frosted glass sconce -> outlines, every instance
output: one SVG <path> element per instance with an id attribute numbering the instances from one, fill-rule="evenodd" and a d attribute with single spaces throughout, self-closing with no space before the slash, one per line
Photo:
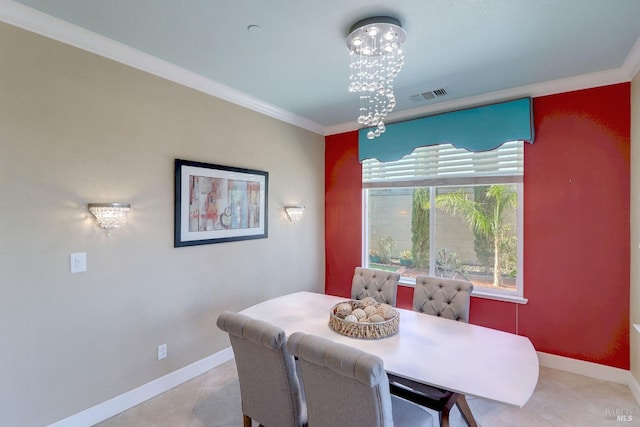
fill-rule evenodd
<path id="1" fill-rule="evenodd" d="M 300 220 L 302 218 L 305 208 L 304 206 L 285 206 L 284 209 L 286 213 L 287 216 L 291 222 L 296 222 Z"/>
<path id="2" fill-rule="evenodd" d="M 130 204 L 122 203 L 90 203 L 88 206 L 89 211 L 93 214 L 96 220 L 97 224 L 105 230 L 108 236 L 112 235 L 113 231 L 123 226 L 127 221 L 127 213 L 130 209 Z"/>

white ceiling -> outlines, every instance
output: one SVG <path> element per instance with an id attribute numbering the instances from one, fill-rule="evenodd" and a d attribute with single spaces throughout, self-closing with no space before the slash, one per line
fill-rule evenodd
<path id="1" fill-rule="evenodd" d="M 356 129 L 357 95 L 347 92 L 349 57 L 344 41 L 351 24 L 367 16 L 387 15 L 399 18 L 407 33 L 404 68 L 394 83 L 398 106 L 387 122 L 490 101 L 545 94 L 630 80 L 640 67 L 640 0 L 398 0 L 392 1 L 342 0 L 21 0 L 0 0 L 0 20 L 88 50 L 320 133 L 327 134 Z M 411 96 L 441 88 L 446 89 L 449 95 L 429 101 L 412 101 Z M 263 30 L 256 32 L 247 31 L 249 25 L 259 25 Z"/>

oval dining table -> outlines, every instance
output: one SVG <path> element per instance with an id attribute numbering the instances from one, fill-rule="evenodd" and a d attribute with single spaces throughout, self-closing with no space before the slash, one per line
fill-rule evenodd
<path id="1" fill-rule="evenodd" d="M 528 338 L 510 333 L 397 308 L 400 319 L 397 333 L 380 339 L 364 339 L 345 336 L 332 330 L 329 325 L 330 312 L 333 306 L 349 299 L 342 297 L 310 292 L 298 292 L 271 299 L 242 310 L 242 314 L 269 322 L 283 329 L 288 336 L 298 331 L 319 336 L 354 347 L 382 358 L 386 371 L 395 375 L 462 394 L 475 396 L 522 407 L 532 395 L 537 383 L 539 372 L 539 364 L 536 351 Z"/>

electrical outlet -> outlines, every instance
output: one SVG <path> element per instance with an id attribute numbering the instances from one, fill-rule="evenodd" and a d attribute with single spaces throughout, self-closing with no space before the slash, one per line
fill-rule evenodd
<path id="1" fill-rule="evenodd" d="M 161 360 L 167 357 L 167 344 L 162 344 L 158 346 L 157 351 L 157 356 L 158 360 Z"/>

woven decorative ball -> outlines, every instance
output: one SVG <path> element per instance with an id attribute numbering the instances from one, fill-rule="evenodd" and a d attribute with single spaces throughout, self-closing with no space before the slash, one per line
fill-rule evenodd
<path id="1" fill-rule="evenodd" d="M 366 311 L 365 313 L 364 309 L 357 308 L 353 310 L 352 314 L 359 320 L 366 318 L 367 316 Z"/>
<path id="2" fill-rule="evenodd" d="M 377 313 L 378 312 L 378 308 L 374 306 L 367 306 L 363 309 L 367 316 L 368 317 L 370 317 L 372 315 Z"/>
<path id="3" fill-rule="evenodd" d="M 352 313 L 353 310 L 352 306 L 348 303 L 341 303 L 336 306 L 336 313 L 339 317 L 344 318 Z"/>
<path id="4" fill-rule="evenodd" d="M 366 307 L 367 306 L 377 306 L 378 303 L 377 302 L 374 297 L 366 297 L 361 300 L 361 304 Z"/>
<path id="5" fill-rule="evenodd" d="M 381 304 L 381 305 L 377 307 L 377 314 L 381 315 L 384 319 L 390 319 L 394 317 L 397 313 L 395 309 L 391 306 L 387 304 Z"/>
<path id="6" fill-rule="evenodd" d="M 361 308 L 362 310 L 365 306 L 362 302 L 362 300 L 350 300 L 349 303 L 353 308 L 354 309 Z"/>
<path id="7" fill-rule="evenodd" d="M 394 310 L 396 309 L 392 306 L 386 303 L 381 303 L 377 305 L 377 309 L 380 310 L 384 310 L 389 309 Z"/>
<path id="8" fill-rule="evenodd" d="M 381 323 L 385 321 L 385 320 L 381 315 L 377 314 L 373 314 L 367 319 L 372 323 Z"/>
<path id="9" fill-rule="evenodd" d="M 386 337 L 394 334 L 398 331 L 399 325 L 399 314 L 391 305 L 377 303 L 374 299 L 374 304 L 363 305 L 361 301 L 351 300 L 337 304 L 331 309 L 329 323 L 330 328 L 335 331 L 344 335 L 357 338 L 370 339 L 377 339 Z M 348 304 L 351 308 L 351 314 L 344 314 L 349 311 L 343 304 Z M 386 319 L 385 315 L 390 316 Z"/>

